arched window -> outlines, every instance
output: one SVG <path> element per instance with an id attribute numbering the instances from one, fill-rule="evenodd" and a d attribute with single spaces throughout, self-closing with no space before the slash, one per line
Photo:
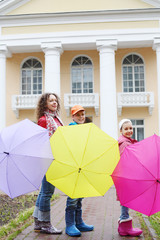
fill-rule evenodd
<path id="1" fill-rule="evenodd" d="M 35 58 L 31 58 L 29 59 L 23 63 L 21 70 L 22 81 L 21 88 L 21 93 L 25 95 L 36 94 L 41 94 L 42 92 L 42 66 L 40 62 L 36 59 Z"/>
<path id="2" fill-rule="evenodd" d="M 91 61 L 88 57 L 82 56 L 78 56 L 80 57 L 75 58 L 73 62 L 72 63 L 71 69 L 72 81 L 72 93 L 93 93 L 93 66 Z"/>
<path id="3" fill-rule="evenodd" d="M 145 87 L 144 70 L 144 63 L 141 57 L 135 54 L 130 54 L 132 55 L 128 55 L 123 61 L 123 92 L 143 92 L 145 91 Z"/>

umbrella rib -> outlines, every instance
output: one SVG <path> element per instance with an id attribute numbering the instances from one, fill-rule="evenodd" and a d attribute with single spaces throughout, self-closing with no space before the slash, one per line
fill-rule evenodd
<path id="1" fill-rule="evenodd" d="M 138 159 L 136 155 L 135 158 L 136 161 L 137 159 L 137 162 L 141 164 L 141 166 L 143 166 L 146 171 L 156 180 L 156 177 L 145 167 L 146 166 L 142 164 Z"/>
<path id="2" fill-rule="evenodd" d="M 74 168 L 76 167 L 73 167 L 73 166 L 63 162 L 59 161 L 56 159 L 54 159 L 54 161 L 59 163 L 60 164 L 64 165 Z M 74 170 L 77 171 L 77 170 L 78 169 Z"/>
<path id="3" fill-rule="evenodd" d="M 97 157 L 82 167 L 85 167 L 89 165 L 95 161 L 96 160 L 97 160 L 105 154 L 106 152 L 111 150 L 117 143 L 117 141 L 115 144 L 110 147 L 110 148 L 106 150 L 101 154 Z"/>
<path id="4" fill-rule="evenodd" d="M 156 181 L 155 185 L 156 183 L 156 189 L 154 199 L 151 210 L 150 211 L 150 216 L 152 211 L 152 210 L 154 206 L 157 193 L 158 183 Z"/>
<path id="5" fill-rule="evenodd" d="M 77 184 L 79 176 L 79 174 L 76 179 L 76 182 L 74 186 L 73 195 L 74 195 Z"/>
<path id="6" fill-rule="evenodd" d="M 94 189 L 103 196 L 103 194 L 96 189 L 91 182 L 86 176 L 83 172 L 83 175 Z M 73 191 L 73 195 L 74 195 L 77 184 L 79 176 L 79 174 L 76 180 L 75 186 Z"/>
<path id="7" fill-rule="evenodd" d="M 31 136 L 23 141 L 19 143 L 19 145 L 16 145 L 11 151 L 15 150 L 17 146 L 21 146 L 21 144 L 25 143 L 27 141 L 33 137 L 37 136 L 38 135 L 42 135 L 42 137 L 44 133 L 43 132 L 39 132 L 41 133 L 38 133 L 34 135 Z"/>
<path id="8" fill-rule="evenodd" d="M 91 173 L 100 174 L 106 175 L 106 173 L 102 172 L 97 172 L 89 170 L 84 169 L 86 170 L 83 169 L 83 171 Z M 110 174 L 109 176 L 111 176 Z"/>
<path id="9" fill-rule="evenodd" d="M 132 199 L 128 201 L 123 203 L 124 204 L 125 204 L 137 198 L 147 191 L 149 190 L 147 189 L 150 189 L 155 183 L 155 181 L 153 180 L 134 180 L 137 181 L 152 181 L 150 182 L 154 181 L 152 185 L 150 186 L 145 190 L 139 194 L 139 195 Z M 122 179 L 127 179 L 128 181 L 128 179 L 128 178 L 116 176 L 114 177 Z M 130 180 L 131 180 L 133 179 L 129 179 Z"/>
<path id="10" fill-rule="evenodd" d="M 61 130 L 60 128 L 60 130 L 66 145 L 67 146 L 72 157 L 76 163 L 78 167 L 78 163 L 74 157 L 70 148 L 68 145 L 63 133 Z"/>
<path id="11" fill-rule="evenodd" d="M 158 150 L 157 141 L 155 141 L 156 145 L 157 155 L 158 159 L 157 164 L 158 165 L 157 168 L 157 176 L 159 179 L 159 157 Z M 156 135 L 155 134 L 155 136 L 156 136 Z"/>
<path id="12" fill-rule="evenodd" d="M 6 176 L 7 180 L 6 178 L 7 182 L 7 183 L 9 194 L 11 197 L 12 199 L 12 196 L 9 185 L 9 181 L 8 178 L 9 180 L 8 175 L 8 158 L 7 160 L 7 165 L 6 172 Z"/>
<path id="13" fill-rule="evenodd" d="M 9 157 L 13 160 L 12 161 L 18 170 L 24 177 L 29 183 L 37 189 L 37 187 L 32 183 L 31 182 L 23 173 L 18 167 L 15 162 L 13 158 L 12 157 L 12 156 Z"/>
<path id="14" fill-rule="evenodd" d="M 95 188 L 95 186 L 93 186 L 89 179 L 88 179 L 84 173 L 83 174 L 84 176 L 94 189 L 103 196 L 103 195 L 100 191 Z"/>
<path id="15" fill-rule="evenodd" d="M 0 163 L 0 164 L 4 161 L 7 156 L 5 155 L 1 162 Z"/>
<path id="16" fill-rule="evenodd" d="M 60 177 L 55 178 L 52 180 L 57 180 L 63 177 L 69 176 L 70 175 L 76 172 L 78 170 L 74 170 L 74 171 Z"/>
<path id="17" fill-rule="evenodd" d="M 91 130 L 92 124 L 89 129 L 89 131 L 87 139 L 85 146 L 85 147 L 82 158 L 81 165 L 79 166 L 82 166 L 82 162 L 83 162 L 86 150 L 88 143 L 88 141 Z"/>
<path id="18" fill-rule="evenodd" d="M 123 204 L 125 204 L 131 201 L 136 199 L 140 196 L 142 195 L 152 187 L 155 183 L 154 183 L 144 191 L 142 192 L 137 196 L 135 198 L 128 201 Z"/>

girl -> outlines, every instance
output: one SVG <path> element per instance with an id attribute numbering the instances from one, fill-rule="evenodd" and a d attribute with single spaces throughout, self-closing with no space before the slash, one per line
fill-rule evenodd
<path id="1" fill-rule="evenodd" d="M 39 232 L 51 234 L 61 234 L 63 230 L 59 230 L 55 228 L 55 227 L 51 225 L 50 214 L 50 200 L 54 192 L 55 188 L 55 187 L 48 182 L 46 181 L 46 177 L 45 175 L 42 181 L 41 189 L 37 199 L 35 209 L 33 215 L 35 223 L 34 230 Z M 49 137 L 51 137 L 58 127 L 63 125 L 62 121 L 61 120 L 58 115 L 58 113 L 60 109 L 60 104 L 58 96 L 54 93 L 46 93 L 41 96 L 41 97 L 38 103 L 37 108 L 37 115 L 38 125 L 45 128 L 49 130 Z"/>
<path id="2" fill-rule="evenodd" d="M 137 228 L 132 228 L 132 219 L 129 215 L 129 210 L 127 207 L 123 206 L 121 206 L 121 215 L 118 221 L 119 226 L 118 227 L 118 231 L 120 235 L 124 236 L 128 235 L 133 236 L 137 236 L 141 235 L 143 231 L 141 229 Z M 119 124 L 119 127 L 121 135 L 118 140 L 120 154 L 121 156 L 125 148 L 126 147 L 137 142 L 137 141 L 131 138 L 133 134 L 133 130 L 132 123 L 129 119 L 122 119 Z"/>

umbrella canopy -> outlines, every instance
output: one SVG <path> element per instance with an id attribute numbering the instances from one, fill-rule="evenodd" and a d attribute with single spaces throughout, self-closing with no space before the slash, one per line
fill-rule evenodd
<path id="1" fill-rule="evenodd" d="M 38 189 L 41 183 L 42 179 L 53 159 L 53 157 L 50 145 L 48 131 L 27 119 L 20 122 L 10 126 L 3 129 L 0 135 L 0 189 L 12 198 Z"/>
<path id="2" fill-rule="evenodd" d="M 113 180 L 117 191 L 118 196 L 122 205 L 130 208 L 149 216 L 159 211 L 160 211 L 160 138 L 156 134 L 150 137 L 135 144 L 128 146 L 124 151 L 112 175 Z"/>
<path id="3" fill-rule="evenodd" d="M 46 175 L 48 181 L 66 194 L 72 198 L 100 196 L 104 195 L 108 189 L 112 186 L 113 182 L 111 176 L 110 176 L 113 171 L 119 160 L 119 155 L 118 142 L 114 139 L 101 130 L 92 123 L 84 124 L 71 126 L 59 127 L 56 131 L 54 135 L 50 138 L 51 146 L 54 158 L 55 159 L 49 168 Z"/>

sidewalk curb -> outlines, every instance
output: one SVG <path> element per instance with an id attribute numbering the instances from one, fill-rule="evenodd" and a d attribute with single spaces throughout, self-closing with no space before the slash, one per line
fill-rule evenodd
<path id="1" fill-rule="evenodd" d="M 142 214 L 143 219 L 148 229 L 148 230 L 150 233 L 153 240 L 157 240 L 158 238 L 158 237 L 155 231 L 152 227 L 150 223 L 150 221 L 149 221 L 147 216 Z"/>

